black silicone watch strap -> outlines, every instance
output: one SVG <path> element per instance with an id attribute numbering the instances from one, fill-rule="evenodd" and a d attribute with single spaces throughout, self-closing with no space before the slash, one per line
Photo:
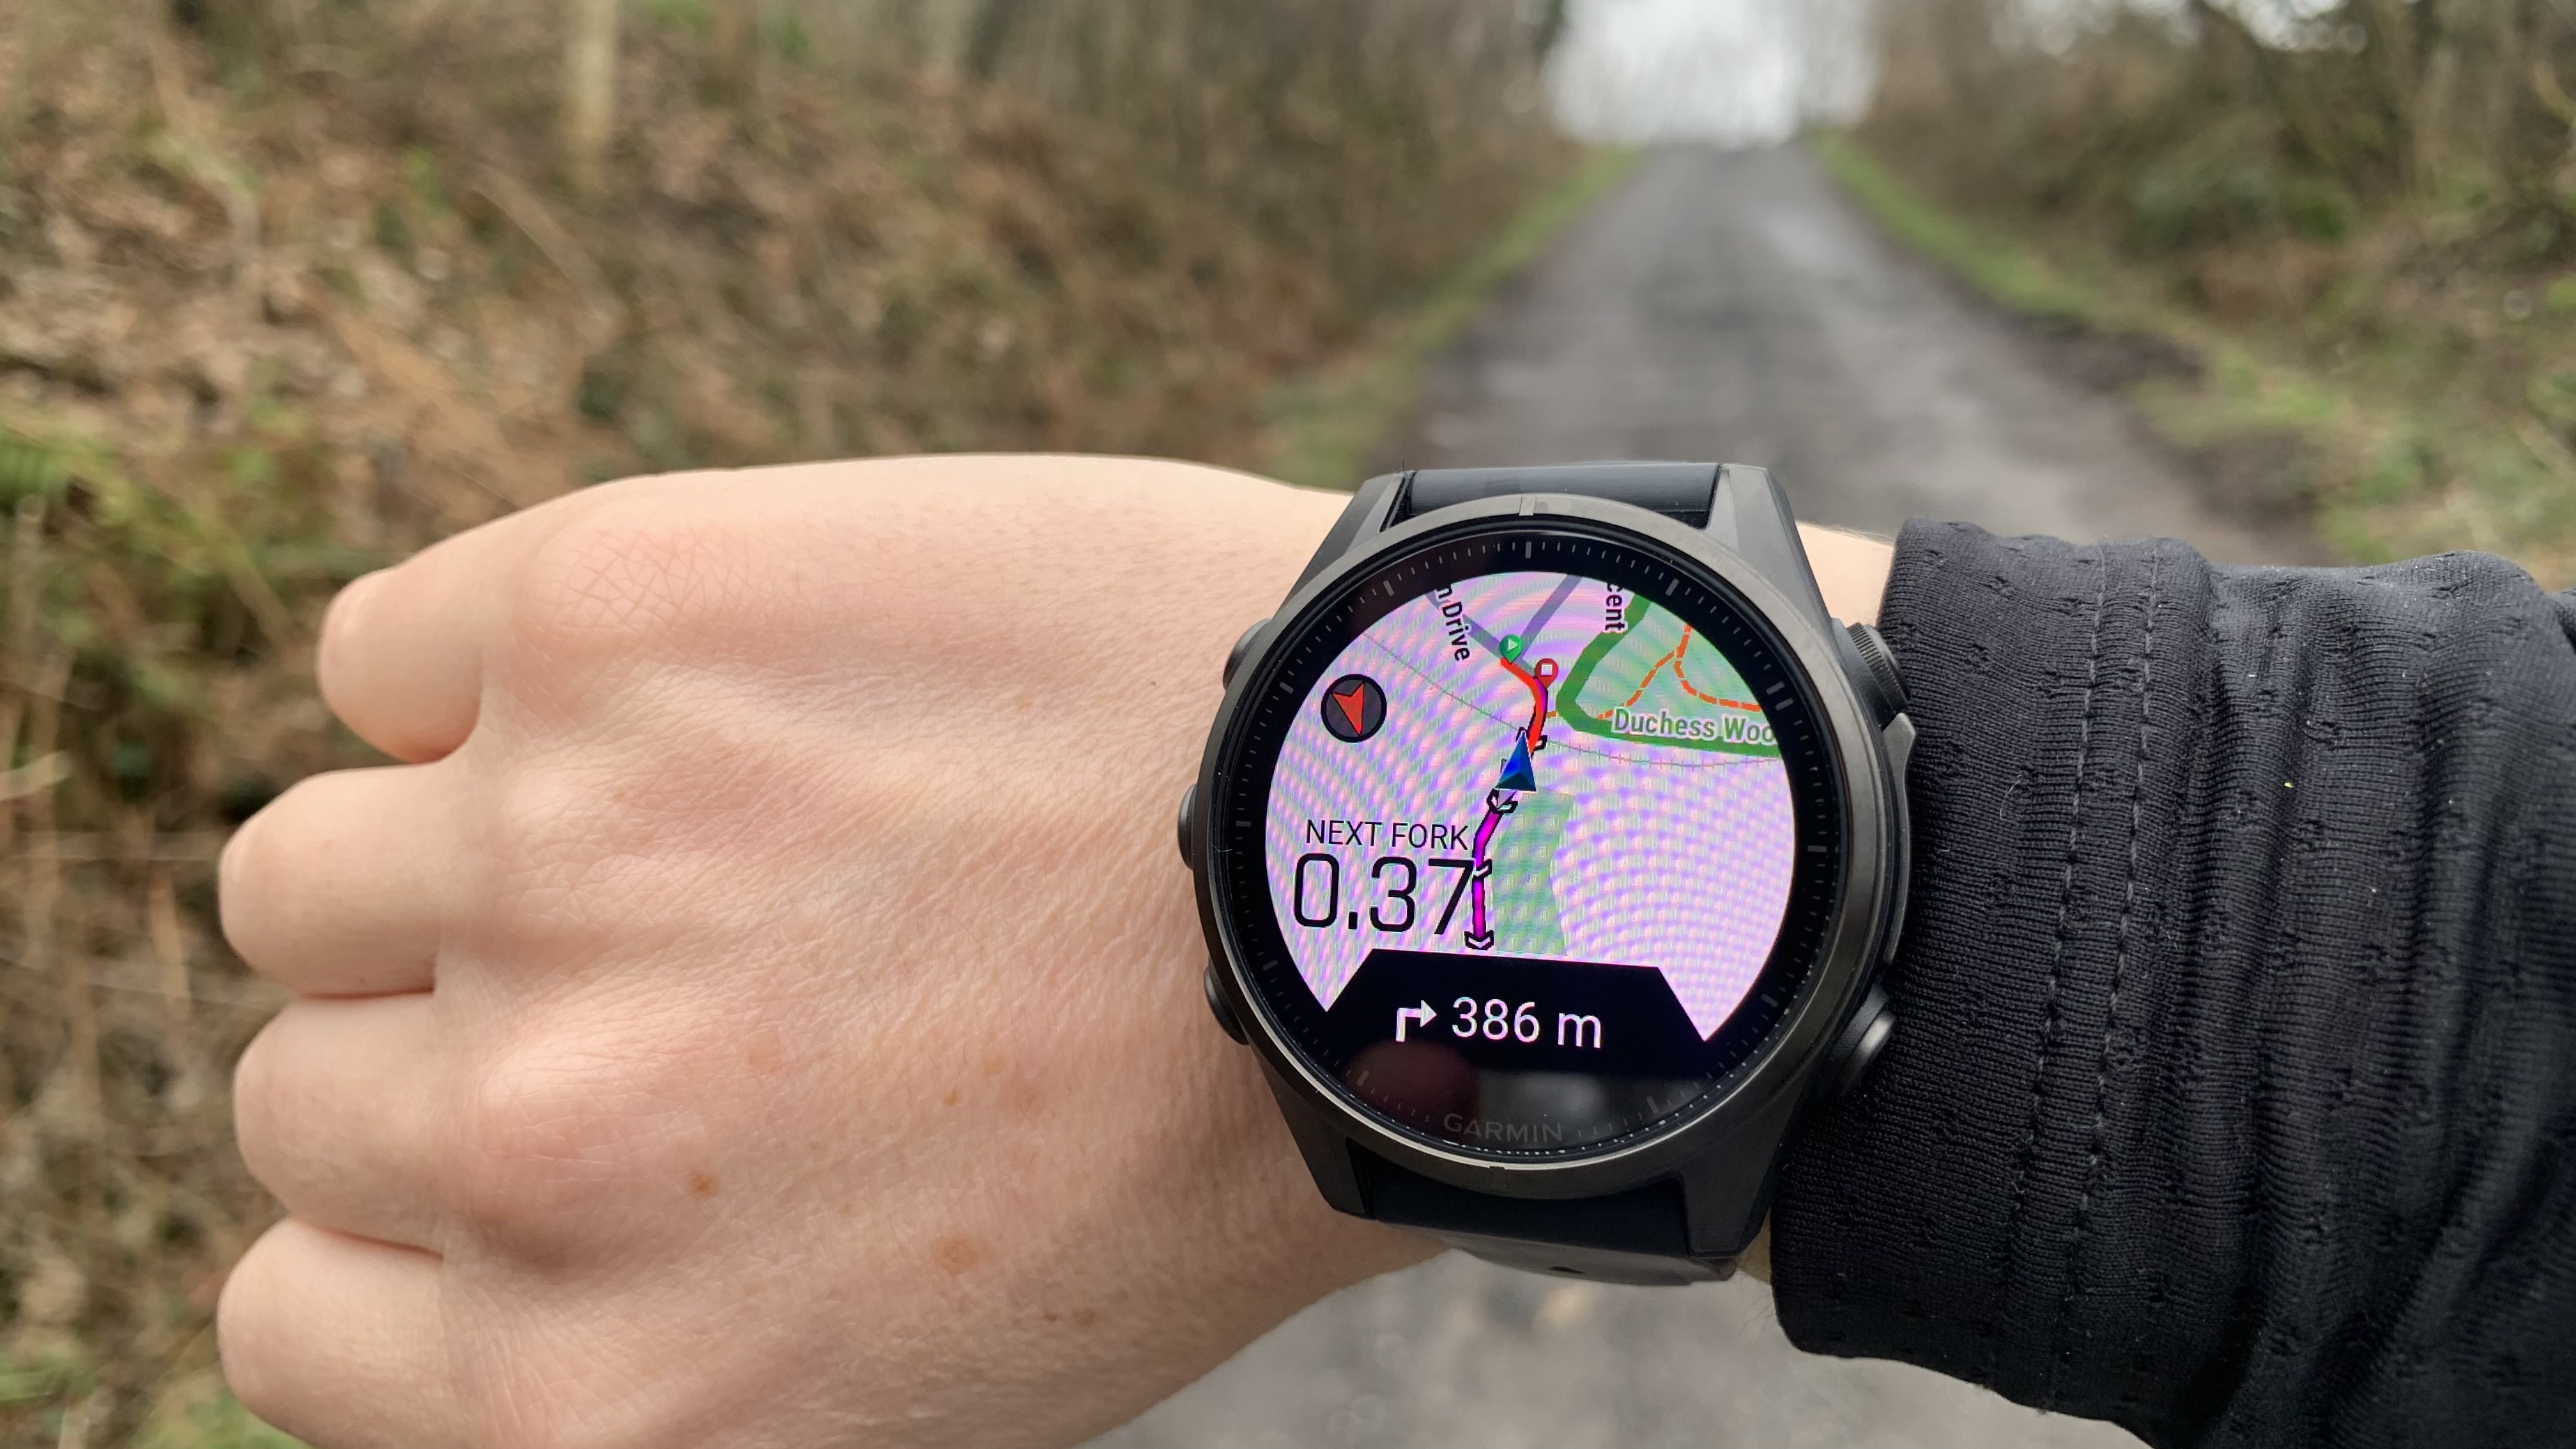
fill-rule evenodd
<path id="1" fill-rule="evenodd" d="M 1558 465 L 1532 467 L 1417 470 L 1407 475 L 1389 521 L 1401 522 L 1446 506 L 1524 493 L 1564 493 L 1631 504 L 1700 528 L 1709 523 L 1720 468 L 1719 464 L 1650 462 Z"/>
<path id="2" fill-rule="evenodd" d="M 1444 1184 L 1385 1162 L 1360 1149 L 1353 1160 L 1372 1217 L 1391 1224 L 1419 1229 L 1474 1254 L 1517 1267 L 1562 1275 L 1641 1283 L 1672 1283 L 1722 1278 L 1731 1270 L 1731 1259 L 1695 1259 L 1690 1252 L 1682 1188 L 1667 1180 L 1600 1197 L 1566 1200 L 1507 1198 Z"/>

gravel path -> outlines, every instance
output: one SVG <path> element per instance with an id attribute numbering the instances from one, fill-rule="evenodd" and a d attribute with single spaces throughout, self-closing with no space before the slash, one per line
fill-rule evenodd
<path id="1" fill-rule="evenodd" d="M 2311 546 L 2213 507 L 2181 468 L 2083 376 L 2120 363 L 2000 320 L 1878 236 L 1830 186 L 1806 152 L 1665 150 L 1508 289 L 1426 380 L 1423 411 L 1386 466 L 1636 457 L 1719 458 L 1774 466 L 1804 518 L 1885 532 L 1915 514 L 1972 519 L 1993 529 L 2082 538 L 2171 533 L 2227 560 L 2303 559 Z M 1747 1280 L 1687 1289 L 1624 1289 L 1537 1279 L 1452 1255 L 1338 1295 L 1292 1320 L 1191 1389 L 1100 1442 L 1101 1449 L 1218 1449 L 1222 1446 L 1911 1446 L 1973 1449 L 2111 1449 L 2136 1442 L 2108 1426 L 2030 1412 L 1983 1391 L 1902 1365 L 1805 1357 L 1789 1347 L 1772 1319 L 1768 1290 Z"/>

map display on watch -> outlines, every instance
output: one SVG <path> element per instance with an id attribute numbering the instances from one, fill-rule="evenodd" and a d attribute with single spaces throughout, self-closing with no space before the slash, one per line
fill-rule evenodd
<path id="1" fill-rule="evenodd" d="M 1747 994 L 1777 938 L 1795 863 L 1795 819 L 1786 772 L 1764 710 L 1722 650 L 1649 596 L 1569 573 L 1515 571 L 1470 578 L 1425 592 L 1368 626 L 1326 671 L 1282 748 L 1269 799 L 1267 857 L 1273 901 L 1301 977 L 1328 1011 L 1363 966 L 1394 951 L 1578 962 L 1658 971 L 1699 1038 L 1713 1034 Z M 1602 1047 L 1621 1027 L 1579 1001 L 1523 1003 L 1473 995 L 1412 1004 L 1432 1020 L 1394 1024 L 1404 1034 Z"/>
<path id="2" fill-rule="evenodd" d="M 1507 531 L 1437 543 L 1367 579 L 1287 630 L 1242 708 L 1218 805 L 1219 891 L 1231 904 L 1249 987 L 1284 1042 L 1349 1100 L 1408 1131 L 1478 1155 L 1582 1154 L 1646 1133 L 1724 1088 L 1788 1017 L 1832 918 L 1840 859 L 1840 784 L 1808 699 L 1772 637 L 1732 595 L 1637 542 Z"/>

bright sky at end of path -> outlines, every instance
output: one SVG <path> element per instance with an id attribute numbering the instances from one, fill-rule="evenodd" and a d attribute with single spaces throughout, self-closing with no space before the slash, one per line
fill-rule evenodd
<path id="1" fill-rule="evenodd" d="M 1561 123 L 1578 136 L 1602 142 L 1705 141 L 1735 147 L 1783 141 L 1809 123 L 1849 120 L 1866 104 L 1875 73 L 1868 0 L 1572 0 L 1568 31 L 1549 67 L 1549 93 Z"/>

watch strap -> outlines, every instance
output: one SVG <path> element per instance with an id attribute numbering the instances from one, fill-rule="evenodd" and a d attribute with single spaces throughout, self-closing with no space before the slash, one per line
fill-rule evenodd
<path id="1" fill-rule="evenodd" d="M 1311 577 L 1347 547 L 1367 519 L 1388 528 L 1451 506 L 1526 494 L 1556 493 L 1628 504 L 1710 533 L 1778 587 L 1820 627 L 1831 623 L 1784 492 L 1765 468 L 1731 464 L 1666 462 L 1598 462 L 1539 466 L 1417 470 L 1370 480 L 1305 575 Z"/>
<path id="2" fill-rule="evenodd" d="M 1639 462 L 1578 464 L 1523 467 L 1417 470 L 1407 474 L 1388 521 L 1396 524 L 1444 507 L 1528 493 L 1562 493 L 1630 504 L 1680 521 L 1696 529 L 1709 525 L 1721 466 L 1711 463 Z"/>
<path id="3" fill-rule="evenodd" d="M 1633 1284 L 1672 1284 L 1723 1279 L 1733 1272 L 1734 1256 L 1696 1256 L 1691 1252 L 1681 1183 L 1668 1179 L 1613 1194 L 1574 1199 L 1508 1198 L 1445 1184 L 1381 1160 L 1357 1147 L 1352 1157 L 1371 1218 L 1424 1231 L 1448 1245 L 1500 1264 L 1554 1275 Z"/>

